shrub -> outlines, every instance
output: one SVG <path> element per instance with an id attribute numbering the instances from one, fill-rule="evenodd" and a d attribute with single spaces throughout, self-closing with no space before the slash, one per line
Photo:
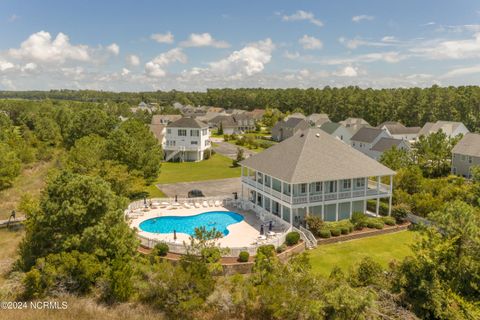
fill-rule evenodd
<path id="1" fill-rule="evenodd" d="M 321 238 L 330 238 L 331 236 L 331 231 L 329 230 L 320 230 L 318 236 Z"/>
<path id="2" fill-rule="evenodd" d="M 337 237 L 335 236 L 340 236 L 341 234 L 341 229 L 332 229 L 331 231 L 330 229 L 331 235 Z"/>
<path id="3" fill-rule="evenodd" d="M 324 226 L 324 222 L 321 218 L 317 216 L 310 215 L 306 217 L 306 221 L 308 229 L 316 236 L 320 236 L 320 232 L 323 228 Z"/>
<path id="4" fill-rule="evenodd" d="M 284 252 L 287 248 L 286 244 L 282 244 L 282 245 L 276 248 L 276 252 L 279 253 L 280 253 Z"/>
<path id="5" fill-rule="evenodd" d="M 356 230 L 360 230 L 367 226 L 367 224 L 366 226 L 367 217 L 364 213 L 360 212 L 354 212 L 350 220 Z"/>
<path id="6" fill-rule="evenodd" d="M 349 228 L 345 227 L 342 227 L 341 230 L 341 234 L 349 234 L 350 232 Z"/>
<path id="7" fill-rule="evenodd" d="M 367 223 L 366 223 L 368 228 L 377 229 L 383 229 L 384 225 L 382 218 L 376 218 L 370 217 L 372 218 L 367 218 Z"/>
<path id="8" fill-rule="evenodd" d="M 404 203 L 400 203 L 392 207 L 392 216 L 397 222 L 398 223 L 403 223 L 406 221 L 408 214 L 412 213 L 411 212 L 410 206 Z"/>
<path id="9" fill-rule="evenodd" d="M 241 251 L 239 254 L 238 261 L 241 262 L 248 262 L 249 258 L 249 253 L 246 251 Z"/>
<path id="10" fill-rule="evenodd" d="M 383 229 L 384 227 L 384 223 L 379 221 L 379 222 L 374 223 L 374 228 L 377 229 Z"/>
<path id="11" fill-rule="evenodd" d="M 274 245 L 262 245 L 257 248 L 257 255 L 262 254 L 266 256 L 267 258 L 270 257 L 274 256 L 276 251 Z"/>
<path id="12" fill-rule="evenodd" d="M 297 232 L 289 232 L 286 236 L 286 237 L 285 241 L 288 246 L 292 246 L 295 245 L 299 242 L 300 238 L 300 234 Z"/>
<path id="13" fill-rule="evenodd" d="M 390 226 L 394 226 L 396 223 L 396 222 L 395 218 L 388 216 L 384 217 L 382 217 L 382 221 L 386 224 Z"/>
<path id="14" fill-rule="evenodd" d="M 169 249 L 168 245 L 164 242 L 160 242 L 155 245 L 152 251 L 152 254 L 156 256 L 166 256 L 169 250 Z"/>

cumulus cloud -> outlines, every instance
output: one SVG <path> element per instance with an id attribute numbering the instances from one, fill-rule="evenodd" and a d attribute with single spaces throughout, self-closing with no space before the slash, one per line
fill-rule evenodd
<path id="1" fill-rule="evenodd" d="M 126 75 L 130 74 L 130 70 L 126 68 L 122 68 L 121 75 L 124 76 L 128 76 Z"/>
<path id="2" fill-rule="evenodd" d="M 300 38 L 298 42 L 301 44 L 304 49 L 312 50 L 313 49 L 320 49 L 323 47 L 323 43 L 318 39 L 312 36 L 305 35 L 301 38 Z"/>
<path id="3" fill-rule="evenodd" d="M 283 21 L 307 21 L 315 25 L 320 27 L 323 26 L 323 22 L 315 17 L 313 13 L 301 10 L 298 10 L 298 11 L 291 15 L 283 15 L 282 18 Z"/>
<path id="4" fill-rule="evenodd" d="M 393 41 L 388 41 L 388 37 L 387 36 L 387 41 L 381 40 L 384 42 L 373 41 L 361 39 L 360 38 L 350 39 L 344 37 L 340 37 L 338 40 L 340 43 L 349 49 L 355 49 L 361 46 L 380 47 L 390 46 L 394 45 Z"/>
<path id="5" fill-rule="evenodd" d="M 131 54 L 126 57 L 126 59 L 127 63 L 131 66 L 138 66 L 140 63 L 140 59 L 137 55 Z"/>
<path id="6" fill-rule="evenodd" d="M 334 74 L 341 77 L 357 77 L 358 73 L 358 69 L 355 67 L 351 66 L 347 66 L 339 70 Z"/>
<path id="7" fill-rule="evenodd" d="M 187 56 L 183 52 L 181 48 L 175 48 L 159 55 L 150 61 L 145 64 L 145 71 L 148 76 L 159 78 L 160 77 L 165 77 L 166 73 L 165 67 L 175 62 L 186 63 L 187 61 Z"/>
<path id="8" fill-rule="evenodd" d="M 80 61 L 87 61 L 91 59 L 87 45 L 72 45 L 68 36 L 61 32 L 53 39 L 50 33 L 44 31 L 40 31 L 29 36 L 28 39 L 21 43 L 20 49 L 9 49 L 9 55 L 14 58 L 47 63 L 64 63 L 69 60 Z"/>
<path id="9" fill-rule="evenodd" d="M 426 58 L 436 60 L 453 59 L 480 58 L 480 32 L 475 32 L 472 39 L 448 40 L 433 40 L 410 50 L 412 52 Z"/>
<path id="10" fill-rule="evenodd" d="M 180 43 L 181 46 L 186 47 L 207 47 L 224 48 L 228 48 L 230 45 L 225 41 L 220 41 L 215 39 L 208 33 L 202 33 L 200 34 L 192 33 L 187 40 L 184 41 Z"/>
<path id="11" fill-rule="evenodd" d="M 108 51 L 114 55 L 119 55 L 120 49 L 120 47 L 115 43 L 110 44 L 112 45 L 107 46 L 107 51 Z"/>
<path id="12" fill-rule="evenodd" d="M 174 41 L 174 35 L 169 31 L 166 33 L 156 33 L 151 35 L 150 38 L 155 41 L 159 43 L 173 43 Z"/>
<path id="13" fill-rule="evenodd" d="M 364 15 L 365 14 L 361 15 L 357 15 L 352 17 L 352 21 L 357 23 L 365 20 L 368 21 L 370 21 L 374 19 L 374 17 L 369 15 Z"/>
<path id="14" fill-rule="evenodd" d="M 0 59 L 0 72 L 6 71 L 10 69 L 12 69 L 16 66 L 14 64 L 8 61 Z"/>
<path id="15" fill-rule="evenodd" d="M 480 72 L 480 65 L 473 65 L 475 66 L 470 66 L 466 67 L 458 68 L 453 69 L 442 75 L 440 78 L 449 78 L 462 76 L 474 74 L 479 74 Z"/>

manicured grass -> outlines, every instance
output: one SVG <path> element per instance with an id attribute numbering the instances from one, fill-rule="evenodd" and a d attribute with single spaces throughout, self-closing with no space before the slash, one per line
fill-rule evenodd
<path id="1" fill-rule="evenodd" d="M 329 275 L 335 265 L 346 271 L 350 269 L 366 256 L 368 256 L 372 258 L 383 266 L 386 267 L 392 259 L 401 260 L 405 257 L 411 254 L 410 246 L 419 235 L 413 231 L 403 231 L 395 233 L 382 235 L 339 243 L 325 245 L 321 245 L 309 252 L 313 271 L 325 276 Z"/>
<path id="2" fill-rule="evenodd" d="M 241 171 L 240 167 L 232 167 L 232 160 L 219 154 L 215 154 L 210 159 L 198 162 L 192 162 L 174 163 L 170 162 L 162 163 L 161 171 L 156 183 L 170 183 L 185 182 L 218 179 L 231 178 L 240 176 Z"/>

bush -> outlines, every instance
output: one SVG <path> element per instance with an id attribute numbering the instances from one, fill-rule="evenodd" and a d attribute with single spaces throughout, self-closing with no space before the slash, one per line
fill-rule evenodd
<path id="1" fill-rule="evenodd" d="M 160 242 L 155 245 L 152 251 L 152 254 L 156 256 L 166 256 L 169 251 L 169 249 L 168 245 L 164 242 Z"/>
<path id="2" fill-rule="evenodd" d="M 341 229 L 332 229 L 331 231 L 330 229 L 331 235 L 337 237 L 335 236 L 340 236 L 341 234 Z"/>
<path id="3" fill-rule="evenodd" d="M 316 236 L 320 236 L 320 232 L 324 227 L 324 222 L 320 217 L 312 215 L 310 215 L 306 217 L 307 228 Z"/>
<path id="4" fill-rule="evenodd" d="M 283 252 L 287 249 L 287 245 L 286 244 L 282 244 L 282 245 L 276 248 L 276 252 L 278 253 L 282 253 Z"/>
<path id="5" fill-rule="evenodd" d="M 331 231 L 329 230 L 320 230 L 318 236 L 321 238 L 330 238 L 331 236 Z"/>
<path id="6" fill-rule="evenodd" d="M 390 226 L 394 226 L 396 223 L 396 222 L 395 218 L 388 216 L 384 217 L 382 217 L 382 221 L 386 224 Z"/>
<path id="7" fill-rule="evenodd" d="M 404 203 L 400 203 L 392 207 L 392 216 L 397 222 L 398 223 L 403 223 L 406 221 L 408 214 L 412 213 L 411 212 L 410 206 Z"/>
<path id="8" fill-rule="evenodd" d="M 341 230 L 341 234 L 349 234 L 350 232 L 349 228 L 345 227 L 342 227 Z"/>
<path id="9" fill-rule="evenodd" d="M 354 212 L 350 220 L 356 230 L 360 230 L 367 226 L 366 224 L 367 218 L 367 217 L 364 213 L 360 212 Z"/>
<path id="10" fill-rule="evenodd" d="M 274 256 L 276 251 L 274 245 L 262 245 L 257 248 L 257 255 L 262 254 L 266 256 L 267 258 L 270 257 Z"/>
<path id="11" fill-rule="evenodd" d="M 241 251 L 239 254 L 238 261 L 241 262 L 248 262 L 249 258 L 249 253 L 246 251 Z"/>
<path id="12" fill-rule="evenodd" d="M 367 218 L 367 223 L 366 223 L 368 228 L 377 229 L 383 229 L 384 225 L 382 218 L 375 218 L 371 217 L 373 218 Z"/>
<path id="13" fill-rule="evenodd" d="M 292 246 L 295 245 L 299 242 L 300 238 L 300 234 L 297 232 L 289 232 L 286 236 L 286 237 L 285 241 L 288 246 Z"/>

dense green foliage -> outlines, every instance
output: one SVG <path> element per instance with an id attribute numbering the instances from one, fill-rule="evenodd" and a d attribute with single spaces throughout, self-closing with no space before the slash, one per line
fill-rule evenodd
<path id="1" fill-rule="evenodd" d="M 300 238 L 300 234 L 297 232 L 289 232 L 286 236 L 286 237 L 285 241 L 288 246 L 296 245 L 299 242 Z"/>

